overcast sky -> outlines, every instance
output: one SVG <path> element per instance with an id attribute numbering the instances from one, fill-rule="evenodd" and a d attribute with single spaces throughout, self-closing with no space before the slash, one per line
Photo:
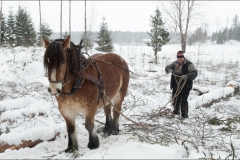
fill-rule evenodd
<path id="1" fill-rule="evenodd" d="M 109 30 L 134 31 L 149 31 L 150 29 L 149 22 L 150 24 L 150 15 L 152 15 L 157 6 L 161 8 L 161 2 L 168 3 L 168 1 L 87 1 L 87 28 L 91 23 L 92 30 L 96 31 L 99 30 L 99 27 L 102 20 L 101 17 L 105 16 L 108 26 Z M 201 1 L 205 4 L 203 6 L 196 8 L 203 12 L 203 17 L 199 20 L 199 24 L 207 24 L 207 28 L 209 32 L 215 31 L 220 29 L 225 26 L 231 26 L 233 18 L 236 14 L 240 16 L 240 1 Z M 60 1 L 41 1 L 42 17 L 50 26 L 54 31 L 60 31 Z M 37 29 L 39 25 L 39 1 L 35 0 L 36 1 L 3 1 L 3 13 L 8 14 L 9 9 L 10 5 L 13 9 L 14 13 L 16 13 L 18 4 L 26 7 L 27 11 L 31 14 L 32 19 Z M 71 1 L 71 31 L 84 31 L 84 0 L 79 1 Z M 63 0 L 63 32 L 69 31 L 69 1 Z M 159 10 L 162 12 L 164 10 Z"/>

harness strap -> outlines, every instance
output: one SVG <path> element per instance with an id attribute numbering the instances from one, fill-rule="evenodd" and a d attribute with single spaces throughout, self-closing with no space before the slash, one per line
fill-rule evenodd
<path id="1" fill-rule="evenodd" d="M 82 77 L 93 82 L 93 83 L 98 86 L 102 83 L 100 81 L 91 75 L 84 72 L 81 72 L 80 75 Z"/>

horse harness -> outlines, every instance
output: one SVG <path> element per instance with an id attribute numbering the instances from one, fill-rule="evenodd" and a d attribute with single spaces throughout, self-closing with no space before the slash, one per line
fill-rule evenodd
<path id="1" fill-rule="evenodd" d="M 86 79 L 94 83 L 99 89 L 98 104 L 101 97 L 102 98 L 104 103 L 103 94 L 105 93 L 104 88 L 103 79 L 101 73 L 97 64 L 96 61 L 90 58 L 90 61 L 87 65 L 87 61 L 85 59 L 81 59 L 80 57 L 80 65 L 79 63 L 80 70 L 78 74 L 77 81 L 76 79 L 76 84 L 73 86 L 72 87 L 70 92 L 62 92 L 58 95 L 64 96 L 69 95 L 74 95 L 78 88 L 81 88 L 81 85 L 84 83 L 85 79 Z M 92 64 L 94 64 L 98 72 L 98 79 L 97 79 L 93 76 L 85 72 L 85 68 L 86 69 Z M 66 74 L 65 74 L 63 79 L 56 81 L 52 81 L 50 78 L 49 81 L 51 83 L 62 83 L 64 87 L 64 85 L 72 79 L 68 79 L 67 81 L 67 76 L 70 67 L 68 67 Z M 76 46 L 78 49 L 78 53 L 81 54 L 83 53 L 79 53 L 80 49 L 81 49 L 80 46 Z"/>
<path id="2" fill-rule="evenodd" d="M 74 95 L 74 94 L 77 90 L 77 89 L 81 88 L 81 87 L 85 80 L 86 79 L 94 83 L 99 89 L 98 104 L 101 97 L 102 98 L 103 98 L 104 88 L 103 79 L 100 71 L 96 62 L 96 61 L 91 60 L 86 66 L 79 71 L 77 81 L 76 79 L 76 84 L 73 86 L 72 87 L 70 92 L 61 92 L 59 95 L 63 96 L 68 95 Z M 92 64 L 94 64 L 98 72 L 98 79 L 91 75 L 85 72 L 85 68 L 86 69 Z M 67 75 L 68 71 L 67 72 L 62 80 L 58 81 L 50 81 L 48 82 L 55 83 L 61 83 L 64 85 L 71 80 L 66 80 Z"/>

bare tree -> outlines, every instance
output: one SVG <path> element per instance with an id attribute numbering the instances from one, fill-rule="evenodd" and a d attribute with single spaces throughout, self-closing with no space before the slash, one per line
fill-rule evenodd
<path id="1" fill-rule="evenodd" d="M 191 21 L 192 23 L 193 18 L 196 14 L 194 13 L 195 9 L 194 11 L 196 5 L 195 0 L 188 0 L 182 1 L 184 0 L 179 0 L 177 1 L 173 0 L 169 2 L 170 4 L 169 8 L 166 8 L 166 6 L 164 4 L 163 7 L 164 10 L 170 18 L 172 23 L 171 22 L 170 26 L 175 32 L 179 37 L 181 43 L 181 47 L 183 52 L 186 52 L 186 42 L 188 34 L 188 32 L 189 26 Z"/>
<path id="2" fill-rule="evenodd" d="M 93 3 L 91 8 L 92 8 L 90 15 L 89 13 L 88 16 L 88 21 L 89 19 L 88 24 L 89 22 L 88 27 L 85 26 L 86 27 L 85 30 L 84 34 L 82 35 L 82 39 L 84 39 L 84 47 L 86 51 L 90 49 L 92 49 L 94 41 L 92 35 L 93 33 L 92 32 L 93 22 L 96 20 L 94 20 L 96 16 L 95 17 Z M 88 31 L 87 29 L 88 28 Z"/>
<path id="3" fill-rule="evenodd" d="M 39 9 L 40 23 L 40 37 L 42 37 L 42 28 L 41 25 L 42 27 L 41 16 L 41 5 L 40 0 L 39 1 Z M 39 41 L 41 47 L 42 44 L 42 41 Z"/>
<path id="4" fill-rule="evenodd" d="M 71 0 L 69 0 L 69 35 L 71 35 Z"/>
<path id="5" fill-rule="evenodd" d="M 62 38 L 62 0 L 61 0 L 60 13 L 60 38 Z"/>
<path id="6" fill-rule="evenodd" d="M 0 44 L 2 44 L 2 34 L 1 31 L 2 33 L 1 27 L 2 29 L 2 0 L 1 0 L 1 4 L 0 13 Z"/>
<path id="7" fill-rule="evenodd" d="M 87 35 L 87 31 L 86 24 L 87 26 L 86 21 L 86 0 L 85 1 L 85 30 L 84 35 L 85 39 L 84 40 L 84 45 L 86 40 Z M 87 54 L 87 47 L 85 47 L 86 52 Z M 86 46 L 86 45 L 85 44 L 85 46 Z"/>

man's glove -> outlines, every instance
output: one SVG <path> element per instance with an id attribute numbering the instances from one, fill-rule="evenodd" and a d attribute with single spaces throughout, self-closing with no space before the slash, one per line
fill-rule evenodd
<path id="1" fill-rule="evenodd" d="M 180 77 L 184 80 L 187 80 L 188 78 L 188 76 L 187 75 L 183 75 Z"/>
<path id="2" fill-rule="evenodd" d="M 172 73 L 174 71 L 171 69 L 170 68 L 167 72 L 167 74 Z"/>

